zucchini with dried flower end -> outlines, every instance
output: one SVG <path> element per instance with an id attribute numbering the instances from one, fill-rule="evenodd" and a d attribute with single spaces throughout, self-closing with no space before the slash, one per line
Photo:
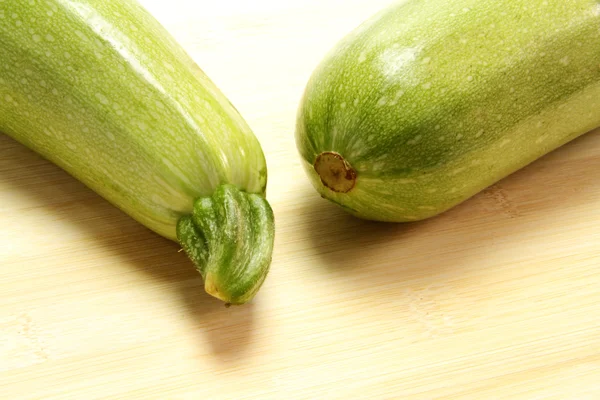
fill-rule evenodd
<path id="1" fill-rule="evenodd" d="M 437 215 L 457 205 L 494 183 L 562 145 L 600 125 L 600 3 L 595 0 L 408 0 L 391 5 L 370 18 L 339 42 L 314 71 L 308 83 L 298 111 L 296 143 L 308 176 L 318 192 L 356 216 L 367 219 L 397 222 L 420 220 Z"/>

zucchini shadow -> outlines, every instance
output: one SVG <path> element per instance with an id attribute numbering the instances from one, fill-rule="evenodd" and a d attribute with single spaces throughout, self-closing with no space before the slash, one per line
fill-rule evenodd
<path id="1" fill-rule="evenodd" d="M 253 339 L 254 305 L 250 303 L 240 307 L 225 308 L 222 302 L 206 294 L 201 277 L 177 244 L 159 236 L 141 225 L 61 169 L 0 132 L 0 188 L 21 198 L 33 198 L 36 205 L 40 204 L 44 214 L 74 227 L 80 237 L 88 243 L 116 256 L 120 264 L 130 267 L 139 275 L 140 285 L 160 286 L 166 291 L 171 291 L 176 300 L 182 303 L 187 313 L 186 318 L 197 332 L 206 340 L 220 361 L 239 360 L 245 349 L 249 347 Z M 77 243 L 71 243 L 72 251 L 84 255 L 87 250 L 79 248 Z M 109 262 L 100 260 L 98 265 Z M 46 231 L 47 235 L 52 235 L 52 231 Z M 41 269 L 45 267 L 38 261 Z"/>
<path id="2" fill-rule="evenodd" d="M 299 213 L 313 215 L 303 234 L 306 240 L 312 241 L 312 251 L 331 274 L 333 280 L 340 279 L 340 285 L 351 284 L 360 287 L 383 285 L 400 290 L 403 285 L 421 286 L 434 285 L 456 277 L 463 278 L 478 268 L 493 268 L 512 263 L 525 263 L 546 257 L 543 252 L 552 251 L 553 234 L 568 231 L 571 222 L 585 223 L 585 215 L 597 215 L 600 204 L 600 181 L 597 174 L 600 169 L 600 129 L 585 134 L 537 160 L 454 208 L 427 220 L 408 223 L 385 223 L 362 220 L 349 215 L 336 205 L 319 197 L 311 187 Z M 515 248 L 528 250 L 526 254 L 515 254 Z M 356 275 L 348 280 L 349 273 Z"/>

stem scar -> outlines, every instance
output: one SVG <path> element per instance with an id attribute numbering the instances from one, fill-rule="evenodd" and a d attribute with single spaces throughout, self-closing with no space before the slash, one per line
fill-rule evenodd
<path id="1" fill-rule="evenodd" d="M 314 165 L 314 169 L 320 177 L 323 184 L 334 192 L 343 193 L 348 193 L 353 189 L 356 183 L 357 175 L 356 171 L 351 166 L 340 154 L 333 152 L 323 152 L 317 156 Z"/>

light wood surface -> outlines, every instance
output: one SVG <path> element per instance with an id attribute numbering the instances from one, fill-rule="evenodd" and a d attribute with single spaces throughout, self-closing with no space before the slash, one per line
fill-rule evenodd
<path id="1" fill-rule="evenodd" d="M 592 132 L 565 146 L 438 218 L 411 224 L 377 224 L 354 219 L 319 197 L 309 184 L 300 166 L 293 139 L 297 103 L 312 70 L 335 41 L 390 0 L 206 1 L 178 0 L 143 0 L 143 4 L 166 26 L 244 115 L 263 144 L 270 168 L 269 199 L 276 213 L 277 235 L 272 271 L 254 303 L 228 309 L 204 293 L 200 277 L 176 245 L 152 234 L 56 167 L 0 134 L 0 399 L 600 399 L 600 132 Z"/>

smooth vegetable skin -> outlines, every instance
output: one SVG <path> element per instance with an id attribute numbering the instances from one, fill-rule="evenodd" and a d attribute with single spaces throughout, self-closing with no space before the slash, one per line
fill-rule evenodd
<path id="1" fill-rule="evenodd" d="M 310 180 L 320 194 L 357 216 L 367 219 L 398 222 L 420 220 L 440 214 L 549 152 L 600 125 L 600 3 L 596 0 L 408 0 L 391 5 L 366 21 L 338 43 L 316 69 L 308 83 L 298 112 L 296 142 Z"/>
<path id="2" fill-rule="evenodd" d="M 247 302 L 256 294 L 268 273 L 274 238 L 274 215 L 266 199 L 267 167 L 260 144 L 240 114 L 214 84 L 154 18 L 134 0 L 0 0 L 0 130 L 64 169 L 145 226 L 168 239 L 180 242 L 204 278 L 207 292 L 228 303 L 239 304 Z"/>

